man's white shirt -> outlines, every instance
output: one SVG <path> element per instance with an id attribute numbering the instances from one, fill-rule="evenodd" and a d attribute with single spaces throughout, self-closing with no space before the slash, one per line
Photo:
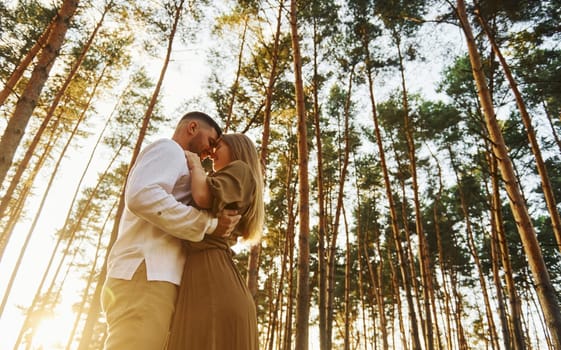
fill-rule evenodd
<path id="1" fill-rule="evenodd" d="M 191 192 L 189 172 L 183 149 L 172 139 L 161 139 L 146 147 L 139 155 L 129 175 L 125 190 L 125 208 L 120 222 L 118 236 L 111 250 L 108 260 L 108 277 L 130 280 L 142 261 L 146 262 L 148 280 L 166 281 L 179 285 L 185 260 L 185 256 L 182 247 L 182 240 L 201 241 L 205 234 L 213 232 L 217 225 L 217 219 L 213 218 L 209 213 L 187 205 L 191 200 Z"/>

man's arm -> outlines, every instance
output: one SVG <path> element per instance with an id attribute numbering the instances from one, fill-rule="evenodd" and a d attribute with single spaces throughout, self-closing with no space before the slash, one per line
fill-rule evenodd
<path id="1" fill-rule="evenodd" d="M 127 207 L 130 211 L 166 232 L 179 238 L 194 241 L 199 241 L 203 239 L 204 235 L 216 231 L 218 220 L 212 217 L 210 213 L 196 209 L 180 202 L 173 196 L 172 192 L 179 178 L 186 182 L 184 186 L 188 186 L 187 168 L 183 151 L 180 146 L 171 140 L 161 140 L 147 147 L 139 157 L 129 176 L 125 192 L 125 196 Z M 222 226 L 228 226 L 227 222 L 222 222 Z"/>
<path id="2" fill-rule="evenodd" d="M 239 215 L 237 210 L 224 209 L 224 210 L 218 213 L 218 220 L 216 228 L 212 234 L 224 237 L 228 237 L 233 231 L 241 218 L 241 215 Z"/>

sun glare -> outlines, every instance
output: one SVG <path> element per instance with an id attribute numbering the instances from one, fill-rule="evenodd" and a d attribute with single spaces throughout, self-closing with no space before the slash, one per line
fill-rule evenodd
<path id="1" fill-rule="evenodd" d="M 41 320 L 37 326 L 33 339 L 33 343 L 30 349 L 43 349 L 47 350 L 62 349 L 66 348 L 66 344 L 72 328 L 73 318 L 71 312 L 60 313 L 60 312 L 50 317 L 47 317 Z"/>

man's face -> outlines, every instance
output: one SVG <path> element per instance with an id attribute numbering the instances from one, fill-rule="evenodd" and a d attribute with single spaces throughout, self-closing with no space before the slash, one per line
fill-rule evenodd
<path id="1" fill-rule="evenodd" d="M 218 138 L 218 134 L 214 128 L 199 124 L 193 133 L 191 138 L 189 142 L 187 150 L 199 154 L 202 158 L 206 158 L 211 152 L 216 145 Z"/>

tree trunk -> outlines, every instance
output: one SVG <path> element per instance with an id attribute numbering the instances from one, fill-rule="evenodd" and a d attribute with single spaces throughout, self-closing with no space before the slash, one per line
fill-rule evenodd
<path id="1" fill-rule="evenodd" d="M 339 172 L 339 179 L 336 208 L 334 223 L 331 228 L 331 239 L 329 245 L 329 250 L 327 260 L 327 282 L 328 286 L 327 290 L 326 311 L 326 349 L 332 349 L 332 335 L 333 315 L 336 266 L 335 262 L 337 249 L 336 250 L 341 212 L 343 209 L 344 190 L 348 169 L 350 148 L 349 143 L 349 119 L 351 98 L 352 84 L 354 76 L 354 65 L 350 71 L 348 84 L 347 95 L 344 110 L 344 127 L 343 164 L 340 165 Z M 339 144 L 339 149 L 342 147 Z"/>
<path id="2" fill-rule="evenodd" d="M 317 155 L 318 219 L 318 296 L 319 328 L 319 350 L 328 350 L 327 303 L 327 267 L 326 244 L 326 238 L 328 231 L 326 208 L 326 198 L 324 185 L 323 162 L 323 146 L 320 127 L 320 111 L 319 92 L 320 86 L 318 70 L 318 40 L 313 40 L 313 64 L 314 74 L 312 80 L 313 109 Z M 314 20 L 314 39 L 317 35 L 316 23 Z"/>
<path id="3" fill-rule="evenodd" d="M 486 313 L 486 317 L 488 324 L 488 331 L 492 346 L 492 349 L 498 349 L 499 347 L 497 334 L 489 297 L 488 292 L 487 284 L 479 257 L 474 238 L 468 207 L 465 198 L 464 192 L 462 188 L 462 180 L 457 165 L 455 164 L 454 157 L 451 147 L 448 145 L 448 153 L 458 186 L 459 197 L 461 210 L 464 217 L 465 228 L 466 232 L 468 245 L 476 267 L 478 275 Z"/>
<path id="4" fill-rule="evenodd" d="M 268 150 L 270 134 L 270 129 L 271 113 L 273 98 L 273 91 L 277 77 L 277 71 L 279 47 L 282 19 L 282 11 L 284 7 L 284 0 L 280 0 L 279 9 L 277 17 L 277 25 L 275 34 L 273 47 L 271 68 L 267 85 L 265 102 L 261 151 L 261 164 L 263 165 L 264 179 L 266 179 L 266 170 L 268 163 Z M 248 272 L 247 281 L 248 287 L 254 298 L 257 294 L 258 286 L 258 276 L 261 246 L 259 243 L 251 246 L 248 264 Z"/>
<path id="5" fill-rule="evenodd" d="M 446 270 L 446 263 L 444 255 L 444 250 L 442 242 L 442 237 L 440 227 L 440 222 L 442 215 L 439 211 L 440 203 L 442 196 L 442 190 L 443 186 L 442 179 L 442 172 L 441 167 L 436 157 L 434 157 L 437 165 L 438 171 L 439 187 L 436 196 L 434 200 L 433 213 L 434 227 L 438 253 L 440 264 L 440 269 L 442 284 L 444 303 L 444 315 L 446 326 L 445 330 L 446 338 L 446 349 L 453 349 L 452 342 L 451 309 L 452 303 L 447 281 Z"/>
<path id="6" fill-rule="evenodd" d="M 470 24 L 467 17 L 464 0 L 457 0 L 457 11 L 467 42 L 473 74 L 478 90 L 478 94 L 485 118 L 490 139 L 493 143 L 493 152 L 499 161 L 499 168 L 509 196 L 511 208 L 524 248 L 533 277 L 540 303 L 555 347 L 561 349 L 561 313 L 554 288 L 553 288 L 529 214 L 516 180 L 514 169 L 499 126 L 497 122 L 495 113 L 483 70 L 482 65 Z"/>
<path id="7" fill-rule="evenodd" d="M 89 298 L 89 292 L 96 279 L 96 269 L 98 266 L 98 261 L 100 258 L 100 252 L 102 248 L 102 239 L 104 236 L 105 228 L 107 224 L 112 218 L 112 214 L 117 205 L 118 200 L 114 200 L 112 207 L 108 212 L 104 222 L 99 232 L 98 239 L 96 246 L 96 251 L 94 256 L 94 260 L 91 264 L 90 270 L 88 274 L 87 282 L 77 311 L 73 327 L 67 342 L 66 350 L 71 350 L 75 348 L 71 346 L 79 326 L 80 320 L 88 302 L 90 302 L 90 306 L 88 313 L 88 317 L 91 311 L 95 311 L 98 316 L 99 314 L 99 307 L 91 304 L 93 298 Z M 95 296 L 95 289 L 94 294 Z"/>
<path id="8" fill-rule="evenodd" d="M 362 249 L 367 267 L 368 275 L 370 278 L 370 282 L 372 286 L 371 291 L 374 295 L 379 316 L 380 322 L 380 329 L 382 340 L 382 350 L 388 350 L 388 337 L 387 324 L 384 307 L 383 294 L 378 279 L 377 273 L 371 262 L 371 259 L 368 252 L 368 246 L 366 238 L 366 234 L 362 232 L 361 217 L 361 203 L 360 198 L 361 198 L 359 186 L 356 183 L 357 195 L 357 206 L 356 210 L 357 214 L 357 218 L 356 218 L 358 225 L 356 226 L 358 259 L 359 263 L 361 294 L 361 301 L 365 298 L 362 294 L 362 273 L 363 273 L 361 248 Z M 376 323 L 373 318 L 373 329 L 376 330 Z M 364 332 L 365 340 L 368 339 L 366 329 Z"/>
<path id="9" fill-rule="evenodd" d="M 224 127 L 224 132 L 226 132 L 230 129 L 233 116 L 233 110 L 238 90 L 240 77 L 242 68 L 243 58 L 243 54 L 245 46 L 246 35 L 248 26 L 248 22 L 249 20 L 246 15 L 244 18 L 244 26 L 242 34 L 240 49 L 238 54 L 237 67 L 235 76 L 234 81 L 230 89 L 231 94 L 229 103 L 228 104 L 228 109 L 226 115 L 226 124 Z"/>
<path id="10" fill-rule="evenodd" d="M 55 19 L 55 24 L 48 38 L 45 46 L 33 71 L 30 79 L 21 97 L 17 103 L 13 114 L 8 123 L 0 142 L 0 148 L 2 151 L 0 158 L 0 188 L 3 187 L 4 180 L 12 163 L 17 149 L 23 137 L 25 130 L 37 103 L 42 90 L 49 76 L 50 71 L 58 55 L 62 45 L 71 20 L 78 6 L 78 0 L 64 0 L 60 9 Z"/>
<path id="11" fill-rule="evenodd" d="M 509 328 L 512 333 L 511 341 L 509 348 L 516 350 L 522 350 L 526 348 L 523 330 L 521 322 L 522 318 L 522 314 L 520 298 L 518 295 L 514 279 L 508 245 L 504 229 L 501 204 L 499 182 L 499 175 L 497 165 L 497 160 L 492 153 L 487 156 L 490 167 L 492 186 L 492 218 L 493 222 L 492 227 L 496 232 L 496 238 L 499 249 L 499 254 L 503 268 L 506 287 L 509 301 L 510 309 Z"/>
<path id="12" fill-rule="evenodd" d="M 294 65 L 295 79 L 295 92 L 298 133 L 299 201 L 299 215 L 300 221 L 299 225 L 298 256 L 298 267 L 296 311 L 296 327 L 295 350 L 308 350 L 309 306 L 310 296 L 309 275 L 310 253 L 309 238 L 310 238 L 309 215 L 309 190 L 308 167 L 307 124 L 302 76 L 302 64 L 297 22 L 297 0 L 291 0 L 290 13 L 290 23 Z"/>
<path id="13" fill-rule="evenodd" d="M 367 77 L 369 89 L 370 103 L 372 110 L 372 115 L 374 123 L 374 130 L 379 153 L 381 166 L 383 175 L 386 193 L 390 211 L 392 235 L 395 246 L 405 294 L 409 313 L 409 319 L 411 326 L 410 332 L 412 332 L 413 350 L 421 350 L 421 345 L 417 325 L 417 319 L 413 299 L 411 293 L 410 283 L 411 279 L 407 259 L 402 248 L 398 224 L 396 207 L 395 206 L 388 169 L 386 165 L 385 154 L 383 147 L 381 134 L 376 109 L 373 90 L 373 82 L 371 70 L 367 63 Z"/>
<path id="14" fill-rule="evenodd" d="M 419 191 L 417 177 L 416 153 L 413 135 L 413 127 L 411 126 L 410 119 L 408 101 L 408 94 L 406 86 L 405 73 L 405 69 L 400 44 L 401 41 L 398 33 L 394 30 L 394 38 L 396 42 L 400 71 L 402 94 L 402 101 L 404 112 L 404 131 L 408 149 L 409 164 L 412 180 L 412 189 L 414 197 L 415 218 L 416 232 L 418 237 L 420 261 L 420 271 L 423 288 L 424 313 L 425 317 L 422 321 L 425 335 L 424 340 L 426 349 L 430 350 L 434 350 L 434 339 L 431 310 L 432 301 L 430 297 L 430 292 L 433 288 L 432 283 L 432 275 L 430 269 L 430 261 L 426 239 L 422 222 L 421 206 L 419 198 Z M 418 311 L 421 312 L 421 307 Z"/>

